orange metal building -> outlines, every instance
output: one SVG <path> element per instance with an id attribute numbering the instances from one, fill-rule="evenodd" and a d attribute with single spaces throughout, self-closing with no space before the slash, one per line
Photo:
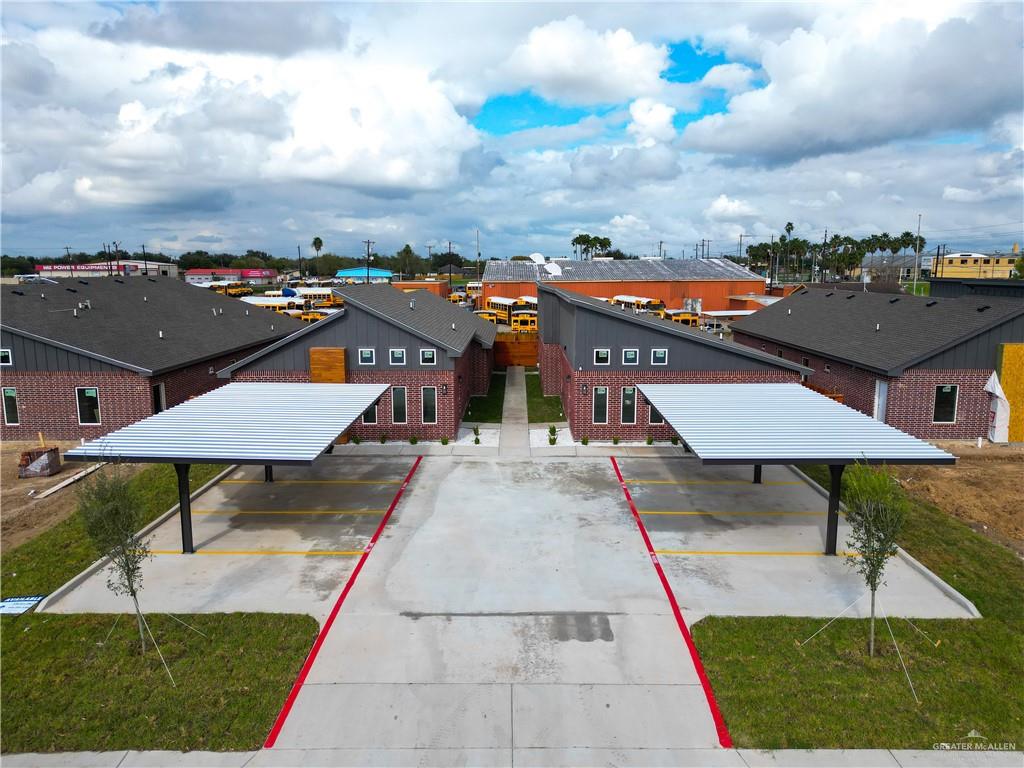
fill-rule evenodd
<path id="1" fill-rule="evenodd" d="M 556 260 L 543 265 L 531 262 L 488 261 L 483 278 L 483 301 L 495 296 L 511 298 L 537 295 L 537 282 L 542 281 L 560 288 L 593 297 L 609 299 L 616 295 L 626 294 L 661 300 L 669 309 L 684 309 L 687 299 L 699 299 L 701 311 L 725 310 L 732 308 L 729 297 L 744 294 L 765 294 L 765 279 L 734 263 L 720 259 L 703 260 L 637 260 L 591 261 Z"/>
<path id="2" fill-rule="evenodd" d="M 433 294 L 446 299 L 450 293 L 450 288 L 447 282 L 427 280 L 410 280 L 400 281 L 396 280 L 391 283 L 393 287 L 405 292 L 409 292 L 417 290 L 426 290 Z"/>

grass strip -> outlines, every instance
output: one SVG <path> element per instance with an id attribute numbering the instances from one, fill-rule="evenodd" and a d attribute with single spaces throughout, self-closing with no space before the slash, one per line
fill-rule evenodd
<path id="1" fill-rule="evenodd" d="M 0 557 L 0 596 L 48 594 L 66 582 L 100 557 L 86 533 L 80 516 L 76 511 L 65 520 Z M 177 477 L 172 465 L 159 464 L 147 468 L 129 480 L 144 500 L 144 518 L 147 523 L 158 517 L 178 502 Z M 224 469 L 225 465 L 202 464 L 191 466 L 190 487 L 194 492 Z M 68 488 L 62 493 L 75 493 L 75 488 Z"/>
<path id="2" fill-rule="evenodd" d="M 556 422 L 566 421 L 562 409 L 561 397 L 557 396 L 545 397 L 542 392 L 541 376 L 537 375 L 526 375 L 525 380 L 526 386 L 528 419 L 529 423 Z"/>
<path id="3" fill-rule="evenodd" d="M 1 749 L 4 753 L 121 750 L 254 750 L 260 747 L 319 629 L 310 616 L 270 614 L 227 614 L 185 615 L 177 617 L 208 636 L 201 636 L 164 614 L 147 614 L 147 620 L 178 686 L 173 687 L 151 642 L 143 657 L 133 615 L 122 615 L 114 628 L 115 616 L 102 614 L 64 615 L 28 614 L 2 617 L 0 657 L 3 673 L 0 717 Z"/>
<path id="4" fill-rule="evenodd" d="M 502 418 L 506 379 L 506 375 L 492 374 L 488 394 L 484 396 L 472 397 L 465 417 L 465 421 L 480 423 L 500 423 Z"/>
<path id="5" fill-rule="evenodd" d="M 838 620 L 807 645 L 798 645 L 823 625 L 825 620 L 783 617 L 709 617 L 695 624 L 693 634 L 736 746 L 760 748 L 890 748 L 931 749 L 935 743 L 960 741 L 973 728 L 993 742 L 1024 742 L 1024 571 L 1014 553 L 978 534 L 938 508 L 910 495 L 907 518 L 900 543 L 909 553 L 975 603 L 985 618 L 977 620 L 913 620 L 915 625 L 940 645 L 935 646 L 903 619 L 889 620 L 921 702 L 915 704 L 884 622 L 877 625 L 881 656 L 867 658 L 868 621 L 864 619 Z M 828 484 L 827 467 L 800 467 L 818 483 Z"/>

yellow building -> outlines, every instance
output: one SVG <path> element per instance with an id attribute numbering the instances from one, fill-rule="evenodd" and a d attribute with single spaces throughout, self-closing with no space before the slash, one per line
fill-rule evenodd
<path id="1" fill-rule="evenodd" d="M 936 277 L 990 279 L 1008 279 L 1012 276 L 1017 255 L 1010 253 L 987 254 L 972 252 L 947 253 L 936 260 L 931 274 Z"/>

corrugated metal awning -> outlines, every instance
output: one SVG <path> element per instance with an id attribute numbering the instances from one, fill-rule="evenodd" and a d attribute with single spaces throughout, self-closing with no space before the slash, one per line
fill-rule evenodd
<path id="1" fill-rule="evenodd" d="M 956 457 L 936 447 L 795 383 L 764 384 L 743 383 L 737 384 L 639 384 L 640 391 L 702 461 L 708 464 L 788 464 L 811 463 L 838 464 L 866 463 L 919 464 L 954 464 Z"/>
<path id="2" fill-rule="evenodd" d="M 66 452 L 65 459 L 83 461 L 119 461 L 174 463 L 225 463 L 279 465 L 309 465 L 388 389 L 386 384 L 240 383 L 231 383 Z"/>

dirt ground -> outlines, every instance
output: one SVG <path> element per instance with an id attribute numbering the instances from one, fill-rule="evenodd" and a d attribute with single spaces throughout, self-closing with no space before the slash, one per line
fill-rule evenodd
<path id="1" fill-rule="evenodd" d="M 76 508 L 78 483 L 73 484 L 42 500 L 33 499 L 28 493 L 33 490 L 39 494 L 92 464 L 77 462 L 63 462 L 61 472 L 49 477 L 19 479 L 17 473 L 18 464 L 21 452 L 38 446 L 37 442 L 8 441 L 3 443 L 0 453 L 0 548 L 5 551 L 15 547 L 50 528 L 69 516 Z M 63 451 L 78 445 L 77 441 L 48 441 L 46 445 L 56 445 Z M 139 466 L 126 465 L 122 468 L 129 473 L 138 472 Z"/>
<path id="2" fill-rule="evenodd" d="M 1024 555 L 1024 445 L 1000 446 L 986 445 L 979 450 L 975 445 L 961 442 L 946 442 L 938 445 L 958 457 L 956 466 L 913 465 L 893 467 L 893 471 L 907 490 L 962 520 L 978 531 Z"/>

